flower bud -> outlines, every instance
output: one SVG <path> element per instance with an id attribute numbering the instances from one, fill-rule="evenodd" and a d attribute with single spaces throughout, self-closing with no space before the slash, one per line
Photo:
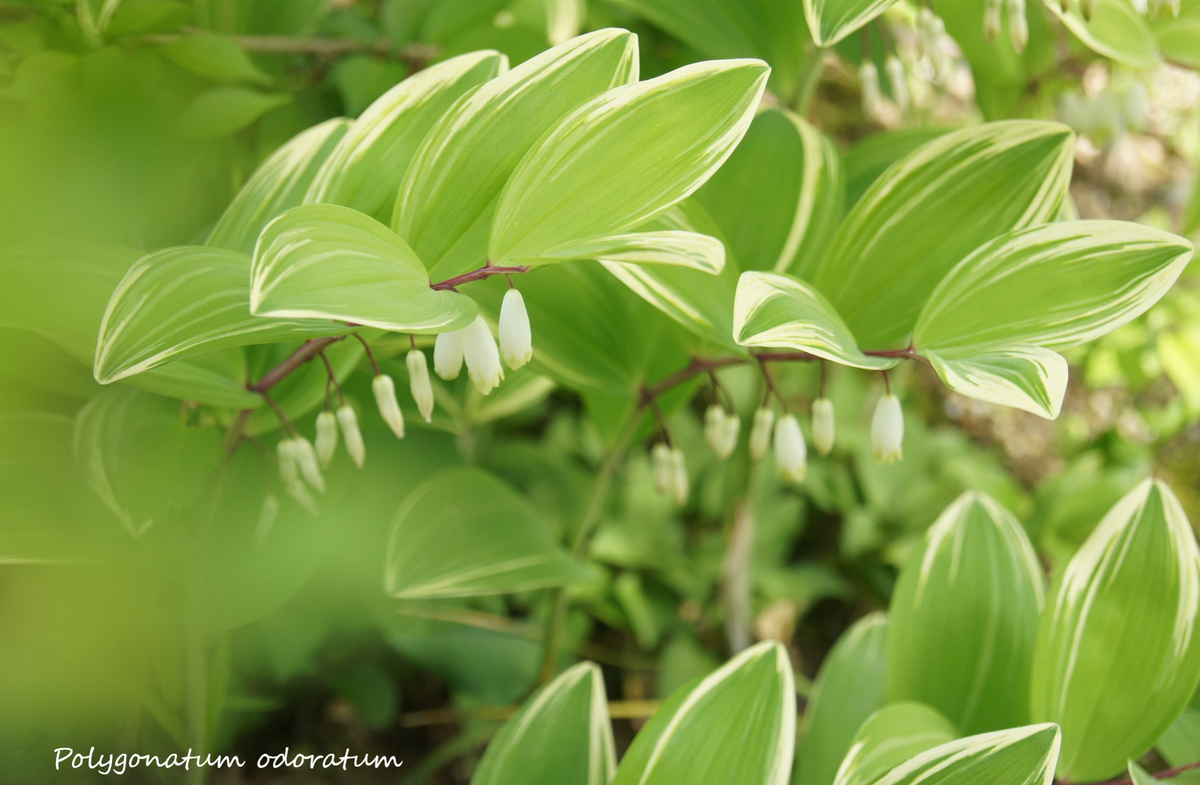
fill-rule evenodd
<path id="1" fill-rule="evenodd" d="M 902 446 L 904 427 L 903 415 L 900 400 L 893 394 L 887 393 L 879 402 L 874 413 L 871 429 L 873 451 L 875 459 L 882 464 L 894 463 L 902 458 Z"/>
<path id="2" fill-rule="evenodd" d="M 985 0 L 984 13 L 983 17 L 984 21 L 984 32 L 986 40 L 990 44 L 994 44 L 1000 34 L 1001 26 L 1001 13 L 1003 0 Z"/>
<path id="3" fill-rule="evenodd" d="M 459 330 L 438 334 L 435 339 L 434 358 L 434 369 L 436 374 L 444 380 L 449 381 L 456 379 L 460 373 L 463 362 L 463 336 L 464 330 Z"/>
<path id="4" fill-rule="evenodd" d="M 1028 44 L 1029 30 L 1026 15 L 1026 5 L 1025 0 L 1007 0 L 1007 7 L 1009 18 L 1010 39 L 1014 50 L 1019 54 L 1023 52 Z"/>
<path id="5" fill-rule="evenodd" d="M 730 413 L 725 419 L 721 430 L 719 442 L 720 449 L 716 451 L 718 456 L 723 460 L 729 458 L 736 449 L 740 432 L 740 417 L 735 413 Z"/>
<path id="6" fill-rule="evenodd" d="M 280 475 L 285 487 L 290 487 L 299 483 L 299 468 L 294 445 L 289 437 L 283 437 L 277 447 L 277 456 Z"/>
<path id="7" fill-rule="evenodd" d="M 704 433 L 706 444 L 716 453 L 720 456 L 726 414 L 725 409 L 718 404 L 713 403 L 706 409 L 704 417 Z"/>
<path id="8" fill-rule="evenodd" d="M 360 468 L 364 465 L 365 455 L 365 446 L 355 412 L 349 405 L 343 405 L 337 410 L 336 417 L 340 427 L 347 451 L 355 465 Z"/>
<path id="9" fill-rule="evenodd" d="M 298 436 L 293 439 L 293 448 L 296 461 L 300 474 L 309 485 L 319 492 L 324 493 L 326 488 L 314 447 L 307 439 Z"/>
<path id="10" fill-rule="evenodd" d="M 683 452 L 678 448 L 673 448 L 670 454 L 670 461 L 672 473 L 672 488 L 677 506 L 681 507 L 685 506 L 689 495 L 689 479 Z"/>
<path id="11" fill-rule="evenodd" d="M 295 482 L 287 487 L 287 492 L 311 514 L 315 516 L 320 512 L 314 499 L 304 484 L 299 482 Z"/>
<path id="12" fill-rule="evenodd" d="M 481 316 L 477 316 L 473 322 L 463 329 L 463 354 L 470 379 L 481 394 L 488 395 L 499 383 L 505 377 L 496 344 L 488 326 Z"/>
<path id="13" fill-rule="evenodd" d="M 406 356 L 406 364 L 410 379 L 410 390 L 419 412 L 426 423 L 430 422 L 434 406 L 434 395 L 430 380 L 427 361 L 423 352 L 416 349 L 411 349 Z"/>
<path id="14" fill-rule="evenodd" d="M 918 12 L 917 25 L 916 24 L 919 53 L 924 57 L 929 57 L 930 49 L 937 43 L 932 38 L 931 34 L 933 27 L 934 14 L 932 10 L 926 6 L 921 6 Z"/>
<path id="15" fill-rule="evenodd" d="M 860 66 L 859 72 L 862 95 L 862 109 L 866 117 L 872 119 L 877 116 L 881 100 L 881 95 L 878 70 L 874 63 L 869 60 L 864 60 Z"/>
<path id="16" fill-rule="evenodd" d="M 510 369 L 517 370 L 532 359 L 531 329 L 528 314 L 522 295 L 515 289 L 510 288 L 503 297 L 499 320 L 499 331 L 500 353 Z"/>
<path id="17" fill-rule="evenodd" d="M 1065 14 L 1070 10 L 1071 0 L 1060 0 L 1060 4 L 1059 2 L 1061 12 Z"/>
<path id="18" fill-rule="evenodd" d="M 1095 0 L 1081 0 L 1080 5 L 1082 14 L 1085 20 L 1090 22 L 1094 14 L 1095 6 Z"/>
<path id="19" fill-rule="evenodd" d="M 272 493 L 266 493 L 255 528 L 254 540 L 255 544 L 260 544 L 264 541 L 276 519 L 280 509 L 279 499 Z"/>
<path id="20" fill-rule="evenodd" d="M 904 67 L 901 61 L 893 55 L 888 57 L 885 66 L 895 103 L 902 113 L 907 111 L 910 105 L 910 95 Z"/>
<path id="21" fill-rule="evenodd" d="M 332 412 L 325 410 L 318 415 L 316 423 L 316 438 L 315 442 L 316 452 L 322 467 L 328 467 L 335 453 L 338 441 L 337 424 L 336 416 Z"/>
<path id="22" fill-rule="evenodd" d="M 934 79 L 938 79 L 943 75 L 945 67 L 945 52 L 942 43 L 946 36 L 945 22 L 941 17 L 935 16 L 931 23 L 929 35 L 930 45 L 928 53 L 934 73 Z"/>
<path id="23" fill-rule="evenodd" d="M 393 380 L 389 375 L 379 374 L 373 379 L 372 388 L 381 416 L 394 433 L 397 438 L 403 438 L 405 434 L 403 415 L 400 408 L 396 394 Z"/>
<path id="24" fill-rule="evenodd" d="M 833 448 L 835 441 L 835 425 L 834 406 L 828 398 L 822 397 L 814 401 L 812 407 L 812 430 L 814 445 L 821 456 L 829 455 Z"/>
<path id="25" fill-rule="evenodd" d="M 759 462 L 764 459 L 770 448 L 772 431 L 775 420 L 775 411 L 765 407 L 757 409 L 754 417 L 750 437 L 750 457 L 755 462 Z"/>
<path id="26" fill-rule="evenodd" d="M 793 482 L 799 483 L 805 479 L 807 453 L 805 441 L 796 417 L 788 413 L 776 423 L 774 436 L 777 467 L 781 476 Z"/>
<path id="27" fill-rule="evenodd" d="M 665 494 L 671 491 L 673 484 L 673 471 L 670 447 L 661 442 L 654 445 L 651 450 L 651 463 L 656 490 L 661 494 Z"/>

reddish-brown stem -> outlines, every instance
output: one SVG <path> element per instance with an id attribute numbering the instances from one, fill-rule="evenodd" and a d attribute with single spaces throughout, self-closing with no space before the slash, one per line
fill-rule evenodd
<path id="1" fill-rule="evenodd" d="M 497 266 L 485 265 L 484 267 L 435 283 L 431 283 L 430 287 L 435 290 L 452 290 L 461 285 L 478 280 L 482 280 L 493 275 L 508 275 L 527 272 L 529 268 L 525 266 Z"/>
<path id="2" fill-rule="evenodd" d="M 748 361 L 741 358 L 732 357 L 712 360 L 703 360 L 695 359 L 686 367 L 665 378 L 651 387 L 644 387 L 641 392 L 641 406 L 647 406 L 657 397 L 674 387 L 697 375 L 704 374 L 719 368 L 743 364 Z"/>
<path id="3" fill-rule="evenodd" d="M 1155 779 L 1164 779 L 1173 777 L 1191 770 L 1200 769 L 1200 761 L 1169 769 L 1152 775 Z M 1133 785 L 1132 779 L 1115 779 L 1096 784 L 1099 785 Z"/>
<path id="4" fill-rule="evenodd" d="M 928 359 L 918 353 L 912 345 L 902 350 L 864 350 L 863 354 L 870 356 L 886 358 L 909 359 L 929 363 Z"/>
<path id="5" fill-rule="evenodd" d="M 344 405 L 345 401 L 343 392 L 337 379 L 333 368 L 324 351 L 321 351 L 319 355 L 326 369 L 328 377 L 327 391 L 328 393 L 328 384 L 332 384 L 337 393 L 340 405 Z M 326 408 L 328 408 L 328 394 L 327 397 L 327 403 Z"/>
<path id="6" fill-rule="evenodd" d="M 339 335 L 308 340 L 291 355 L 281 363 L 265 375 L 256 383 L 247 387 L 250 391 L 262 394 L 268 391 L 297 369 L 305 364 L 321 353 L 324 349 L 333 344 L 344 339 L 346 335 Z"/>
<path id="7" fill-rule="evenodd" d="M 360 342 L 373 369 L 376 376 L 381 375 L 381 370 L 373 354 L 367 341 L 362 336 L 357 333 L 351 334 Z"/>

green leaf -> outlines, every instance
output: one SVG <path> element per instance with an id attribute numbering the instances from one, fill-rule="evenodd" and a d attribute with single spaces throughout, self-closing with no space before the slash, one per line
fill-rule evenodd
<path id="1" fill-rule="evenodd" d="M 431 289 L 425 268 L 407 245 L 394 232 L 371 217 L 350 208 L 329 204 L 304 205 L 289 210 L 265 227 L 254 253 L 248 309 L 256 316 L 283 318 L 324 318 L 402 332 L 441 332 L 460 328 L 471 322 L 477 313 L 475 302 L 464 294 Z"/>
<path id="2" fill-rule="evenodd" d="M 1079 782 L 1100 780 L 1121 772 L 1128 758 L 1137 758 L 1149 749 L 1181 712 L 1200 679 L 1200 636 L 1195 624 L 1200 608 L 1200 550 L 1185 514 L 1174 494 L 1162 481 L 1148 479 L 1123 498 L 1103 519 L 1057 579 L 1039 629 L 1033 667 L 1032 710 L 1034 718 L 1057 722 L 1063 729 L 1063 747 L 1057 776 Z"/>
<path id="3" fill-rule="evenodd" d="M 239 87 L 219 87 L 201 95 L 186 108 L 181 119 L 185 135 L 195 139 L 206 139 L 230 135 L 247 127 L 269 111 L 290 102 L 291 96 L 284 94 L 267 94 Z"/>
<path id="4" fill-rule="evenodd" d="M 397 192 L 417 148 L 433 126 L 461 96 L 507 69 L 507 59 L 499 52 L 483 51 L 455 57 L 432 66 L 401 82 L 372 103 L 350 127 L 321 167 L 304 198 L 305 203 L 333 203 L 353 208 L 384 222 L 390 220 Z"/>
<path id="5" fill-rule="evenodd" d="M 941 712 L 967 735 L 1028 724 L 1030 667 L 1045 588 L 1036 554 L 1022 526 L 1003 506 L 984 494 L 967 492 L 950 505 L 927 532 L 923 544 L 914 552 L 901 571 L 889 608 L 888 655 L 888 699 L 920 701 Z"/>
<path id="6" fill-rule="evenodd" d="M 281 147 L 257 168 L 226 209 L 205 244 L 251 254 L 263 226 L 285 210 L 298 205 L 322 165 L 350 126 L 350 121 L 343 118 L 333 118 L 298 134 Z"/>
<path id="7" fill-rule="evenodd" d="M 436 276 L 444 279 L 481 266 L 487 257 L 487 236 L 497 197 L 522 158 L 557 121 L 585 102 L 611 88 L 637 80 L 637 38 L 625 31 L 608 29 L 584 35 L 553 48 L 490 81 L 459 101 L 433 128 L 418 149 L 400 187 L 392 225 Z"/>
<path id="8" fill-rule="evenodd" d="M 1153 29 L 1159 51 L 1164 58 L 1172 63 L 1200 70 L 1200 13 L 1191 18 L 1173 19 L 1154 25 Z"/>
<path id="9" fill-rule="evenodd" d="M 738 275 L 736 262 L 727 259 L 724 243 L 720 243 L 721 269 L 714 274 L 679 266 L 647 265 L 603 259 L 599 262 L 629 289 L 703 339 L 735 351 L 743 351 L 732 339 L 732 316 L 735 288 Z M 718 232 L 712 220 L 694 200 L 686 200 L 642 228 L 699 234 Z M 715 266 L 715 258 L 707 266 Z"/>
<path id="10" fill-rule="evenodd" d="M 923 145 L 945 134 L 949 129 L 941 127 L 921 127 L 900 129 L 873 134 L 854 144 L 843 156 L 846 184 L 846 205 L 851 206 L 856 204 L 871 185 L 891 166 Z"/>
<path id="11" fill-rule="evenodd" d="M 800 731 L 801 740 L 797 753 L 797 765 L 793 780 L 794 785 L 833 785 L 839 766 L 850 751 L 856 732 L 870 716 L 884 706 L 886 694 L 886 652 L 887 616 L 882 613 L 873 613 L 859 620 L 839 638 L 818 672 Z"/>
<path id="12" fill-rule="evenodd" d="M 1095 340 L 1144 313 L 1169 290 L 1192 257 L 1194 248 L 1186 239 L 1133 223 L 1112 221 L 1079 221 L 1051 224 L 1009 233 L 981 246 L 946 275 L 925 304 L 914 332 L 914 343 L 920 348 L 938 350 L 1029 344 L 1059 349 Z"/>
<path id="13" fill-rule="evenodd" d="M 270 83 L 271 77 L 259 69 L 241 47 L 233 39 L 213 33 L 202 31 L 184 35 L 160 45 L 158 51 L 167 58 L 183 68 L 208 79 L 218 82 L 249 82 L 262 85 Z"/>
<path id="14" fill-rule="evenodd" d="M 1155 747 L 1164 760 L 1172 767 L 1184 766 L 1200 761 L 1200 699 L 1194 696 L 1192 702 L 1180 715 L 1155 743 Z M 1174 781 L 1194 783 L 1195 777 L 1194 772 L 1186 779 L 1182 777 Z"/>
<path id="15" fill-rule="evenodd" d="M 397 512 L 387 553 L 385 584 L 388 594 L 400 599 L 425 599 L 503 594 L 581 582 L 590 578 L 590 571 L 558 548 L 536 510 L 510 487 L 484 471 L 471 467 L 455 467 L 436 474 L 413 490 Z M 452 541 L 454 548 L 442 547 Z"/>
<path id="16" fill-rule="evenodd" d="M 1134 69 L 1149 70 L 1158 67 L 1160 60 L 1155 37 L 1142 13 L 1138 12 L 1128 0 L 1095 0 L 1095 7 L 1090 21 L 1085 20 L 1078 5 L 1074 5 L 1065 14 L 1055 2 L 1045 2 L 1047 6 L 1076 37 L 1096 53 Z"/>
<path id="17" fill-rule="evenodd" d="M 815 288 L 804 282 L 780 274 L 761 272 L 744 272 L 739 279 L 734 310 L 734 338 L 741 346 L 754 347 L 787 348 L 810 353 L 819 357 L 853 367 L 868 369 L 887 369 L 899 362 L 893 358 L 868 356 L 860 351 L 854 336 L 834 308 Z"/>
<path id="18" fill-rule="evenodd" d="M 732 152 L 749 125 L 765 86 L 768 67 L 760 61 L 719 61 L 689 65 L 658 78 L 613 89 L 582 106 L 566 118 L 522 160 L 501 193 L 492 226 L 488 258 L 497 263 L 538 260 L 597 237 L 622 233 L 648 222 L 698 189 Z"/>
<path id="19" fill-rule="evenodd" d="M 820 261 L 844 212 L 845 179 L 838 150 L 830 139 L 800 117 L 787 110 L 769 109 L 756 116 L 741 143 L 722 167 L 696 192 L 696 198 L 718 223 L 743 269 L 784 272 L 803 277 Z"/>
<path id="20" fill-rule="evenodd" d="M 888 705 L 871 715 L 854 736 L 850 751 L 838 770 L 834 785 L 869 785 L 903 763 L 932 748 L 953 741 L 959 737 L 959 730 L 939 712 L 922 703 L 902 702 Z"/>
<path id="21" fill-rule="evenodd" d="M 471 779 L 471 785 L 607 785 L 616 767 L 616 755 L 601 672 L 594 663 L 581 663 L 568 670 L 534 694 L 492 740 Z"/>
<path id="22" fill-rule="evenodd" d="M 809 36 L 801 3 L 772 0 L 613 0 L 614 4 L 634 12 L 708 58 L 716 59 L 755 58 L 767 61 L 772 67 L 770 78 L 771 89 L 789 103 L 796 93 L 808 47 Z"/>
<path id="23" fill-rule="evenodd" d="M 768 641 L 748 649 L 694 686 L 685 686 L 670 697 L 637 736 L 620 764 L 612 785 L 659 785 L 678 783 L 718 782 L 730 785 L 783 785 L 791 768 L 795 739 L 795 691 L 790 660 L 782 645 Z"/>
<path id="24" fill-rule="evenodd" d="M 264 319 L 252 316 L 249 309 L 250 257 L 237 252 L 208 247 L 186 246 L 153 252 L 134 263 L 113 292 L 100 327 L 94 367 L 95 378 L 103 385 L 140 373 L 176 359 L 225 347 L 293 340 L 345 332 L 347 327 L 325 321 Z"/>
<path id="25" fill-rule="evenodd" d="M 110 294 L 141 254 L 135 249 L 112 245 L 57 243 L 42 247 L 9 247 L 0 257 L 0 270 L 6 286 L 0 288 L 0 326 L 14 327 L 44 336 L 91 370 L 94 365 L 97 337 Z M 245 359 L 240 349 L 229 349 L 200 355 L 138 376 L 132 383 L 139 387 L 163 395 L 231 408 L 253 408 L 262 404 L 260 397 L 245 391 Z"/>
<path id="26" fill-rule="evenodd" d="M 217 430 L 187 427 L 177 402 L 136 390 L 119 388 L 105 391 L 92 399 L 78 414 L 75 421 L 74 446 L 76 457 L 85 466 L 87 482 L 132 536 L 139 537 L 155 523 L 171 522 L 195 503 L 205 489 L 208 473 L 217 467 L 222 455 L 220 434 Z"/>
<path id="27" fill-rule="evenodd" d="M 1156 785 L 1162 781 L 1152 776 L 1134 761 L 1131 759 L 1127 761 L 1127 770 L 1133 785 Z"/>
<path id="28" fill-rule="evenodd" d="M 972 736 L 943 744 L 918 755 L 876 781 L 874 785 L 950 785 L 958 783 L 1004 783 L 1008 785 L 1049 785 L 1053 781 L 1055 764 L 1060 749 L 1060 731 L 1054 724 L 1039 724 Z"/>
<path id="29" fill-rule="evenodd" d="M 1062 356 L 1051 350 L 1035 346 L 1019 346 L 977 350 L 950 350 L 946 352 L 925 351 L 925 355 L 948 388 L 971 398 L 1027 411 L 1047 419 L 1057 419 L 1068 383 L 1068 365 Z"/>
<path id="30" fill-rule="evenodd" d="M 880 15 L 897 0 L 803 0 L 807 22 L 815 42 L 821 47 L 829 47 L 861 28 Z"/>
<path id="31" fill-rule="evenodd" d="M 1069 184 L 1074 136 L 1067 127 L 1052 122 L 1010 121 L 986 124 L 948 133 L 926 144 L 888 169 L 845 217 L 812 281 L 830 301 L 863 345 L 878 349 L 905 337 L 915 325 L 917 315 L 938 282 L 973 250 L 1000 234 L 1051 220 L 1058 210 Z"/>
<path id="32" fill-rule="evenodd" d="M 725 267 L 725 247 L 719 239 L 710 236 L 688 231 L 664 230 L 598 237 L 555 249 L 541 258 L 546 260 L 563 259 L 599 259 L 631 265 L 667 265 L 687 268 L 714 275 L 719 274 Z"/>

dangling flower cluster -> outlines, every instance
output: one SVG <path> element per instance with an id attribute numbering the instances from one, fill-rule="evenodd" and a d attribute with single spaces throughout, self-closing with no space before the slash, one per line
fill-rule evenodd
<path id="1" fill-rule="evenodd" d="M 671 495 L 677 506 L 681 507 L 686 504 L 690 490 L 689 479 L 683 452 L 678 448 L 669 446 L 664 442 L 659 442 L 651 449 L 651 465 L 656 489 L 660 494 Z"/>
<path id="2" fill-rule="evenodd" d="M 876 461 L 882 464 L 890 464 L 901 460 L 904 425 L 902 409 L 899 399 L 889 391 L 878 403 L 872 420 L 871 431 L 873 453 Z"/>
<path id="3" fill-rule="evenodd" d="M 720 459 L 724 460 L 730 457 L 736 448 L 740 431 L 740 419 L 736 412 L 731 411 L 727 412 L 724 407 L 717 403 L 713 403 L 706 411 L 704 420 L 705 424 L 704 432 L 706 443 Z"/>
<path id="4" fill-rule="evenodd" d="M 316 509 L 315 501 L 308 491 L 308 486 L 320 493 L 324 493 L 326 488 L 316 452 L 308 440 L 296 433 L 281 440 L 277 447 L 277 457 L 281 478 L 287 491 L 315 515 Z"/>
<path id="5" fill-rule="evenodd" d="M 871 60 L 864 58 L 859 68 L 859 76 L 861 88 L 862 106 L 862 111 L 867 118 L 874 120 L 879 117 L 883 101 L 878 70 L 875 64 Z"/>
<path id="6" fill-rule="evenodd" d="M 437 335 L 434 352 L 434 370 L 441 379 L 449 381 L 457 378 L 465 361 L 470 380 L 481 394 L 488 395 L 504 378 L 501 356 L 510 369 L 517 370 L 532 359 L 531 332 L 527 310 L 522 297 L 517 289 L 509 289 L 502 303 L 499 324 L 500 345 L 499 349 L 485 320 L 480 316 L 464 328 Z"/>
<path id="7" fill-rule="evenodd" d="M 932 70 L 934 79 L 940 78 L 944 71 L 946 65 L 944 43 L 946 32 L 945 24 L 942 18 L 936 15 L 930 7 L 923 6 L 918 13 L 917 24 L 917 38 L 918 58 L 928 60 Z"/>
<path id="8" fill-rule="evenodd" d="M 1029 32 L 1025 0 L 985 0 L 983 21 L 985 38 L 990 43 L 994 44 L 999 37 L 1002 25 L 1002 11 L 1006 11 L 1008 18 L 1010 39 L 1013 49 L 1019 54 L 1024 51 L 1028 43 Z"/>

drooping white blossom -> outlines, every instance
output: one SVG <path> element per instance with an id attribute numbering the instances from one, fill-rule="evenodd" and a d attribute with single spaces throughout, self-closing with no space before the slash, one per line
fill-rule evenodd
<path id="1" fill-rule="evenodd" d="M 306 438 L 297 435 L 293 440 L 293 448 L 296 461 L 301 476 L 312 488 L 321 493 L 325 492 L 326 487 L 314 447 Z"/>
<path id="2" fill-rule="evenodd" d="M 659 494 L 666 494 L 672 491 L 673 483 L 673 472 L 670 448 L 664 442 L 659 442 L 651 448 L 651 465 L 656 489 Z"/>
<path id="3" fill-rule="evenodd" d="M 750 457 L 755 462 L 760 462 L 765 458 L 770 449 L 772 432 L 775 420 L 775 412 L 767 407 L 758 408 L 754 416 L 750 437 Z"/>
<path id="4" fill-rule="evenodd" d="M 344 404 L 337 410 L 336 417 L 340 427 L 347 452 L 356 466 L 362 469 L 365 459 L 365 446 L 354 409 Z"/>
<path id="5" fill-rule="evenodd" d="M 514 370 L 518 369 L 531 360 L 533 352 L 531 330 L 528 314 L 522 295 L 518 290 L 510 288 L 506 293 L 502 302 L 499 320 L 499 333 L 500 353 L 508 367 Z"/>
<path id="6" fill-rule="evenodd" d="M 461 371 L 463 360 L 463 329 L 454 331 L 438 334 L 435 341 L 434 354 L 434 369 L 436 374 L 444 380 L 449 381 L 456 379 Z"/>
<path id="7" fill-rule="evenodd" d="M 706 443 L 714 452 L 720 455 L 726 414 L 724 408 L 717 403 L 713 403 L 706 410 L 704 416 L 704 435 Z"/>
<path id="8" fill-rule="evenodd" d="M 1023 52 L 1028 44 L 1029 30 L 1026 15 L 1026 5 L 1025 0 L 1007 0 L 1007 9 L 1009 20 L 1010 39 L 1014 49 L 1018 54 Z"/>
<path id="9" fill-rule="evenodd" d="M 496 343 L 487 324 L 481 316 L 477 316 L 473 322 L 463 329 L 462 349 L 469 377 L 479 392 L 484 395 L 488 394 L 504 379 L 504 373 Z"/>
<path id="10" fill-rule="evenodd" d="M 723 460 L 729 458 L 736 449 L 740 432 L 740 419 L 737 414 L 731 412 L 726 417 L 721 430 L 719 442 L 719 448 L 715 453 Z"/>
<path id="11" fill-rule="evenodd" d="M 315 447 L 317 455 L 322 467 L 329 467 L 336 450 L 338 439 L 338 426 L 336 418 L 333 412 L 326 410 L 317 415 Z"/>
<path id="12" fill-rule="evenodd" d="M 777 468 L 782 477 L 796 483 L 802 482 L 806 475 L 807 450 L 804 438 L 797 419 L 793 414 L 786 414 L 776 422 L 774 437 Z"/>
<path id="13" fill-rule="evenodd" d="M 871 426 L 872 446 L 875 459 L 882 464 L 889 464 L 901 460 L 904 428 L 903 413 L 899 399 L 893 393 L 887 393 L 879 402 L 875 410 Z"/>
<path id="14" fill-rule="evenodd" d="M 985 0 L 983 12 L 983 22 L 985 38 L 989 44 L 994 44 L 998 38 L 1001 30 L 1001 14 L 1003 6 L 1003 0 Z"/>
<path id="15" fill-rule="evenodd" d="M 391 429 L 397 438 L 403 438 L 405 434 L 404 418 L 397 398 L 393 379 L 388 374 L 379 374 L 373 379 L 372 388 L 381 417 Z"/>
<path id="16" fill-rule="evenodd" d="M 289 487 L 299 484 L 299 468 L 294 445 L 290 437 L 285 436 L 279 443 L 277 447 L 277 460 L 281 478 L 285 487 Z"/>
<path id="17" fill-rule="evenodd" d="M 888 56 L 885 66 L 895 103 L 902 113 L 907 112 L 911 102 L 910 92 L 908 86 L 906 72 L 902 62 L 895 55 Z"/>
<path id="18" fill-rule="evenodd" d="M 871 119 L 878 117 L 882 99 L 878 70 L 873 62 L 867 59 L 860 66 L 859 73 L 862 95 L 862 109 L 865 116 Z"/>
<path id="19" fill-rule="evenodd" d="M 686 504 L 690 490 L 689 479 L 683 452 L 678 448 L 673 448 L 671 452 L 670 459 L 672 471 L 672 487 L 675 501 L 677 506 L 682 507 Z"/>
<path id="20" fill-rule="evenodd" d="M 406 356 L 406 364 L 410 380 L 410 391 L 420 414 L 426 423 L 430 422 L 434 406 L 434 395 L 429 375 L 427 359 L 423 351 L 411 349 Z"/>

